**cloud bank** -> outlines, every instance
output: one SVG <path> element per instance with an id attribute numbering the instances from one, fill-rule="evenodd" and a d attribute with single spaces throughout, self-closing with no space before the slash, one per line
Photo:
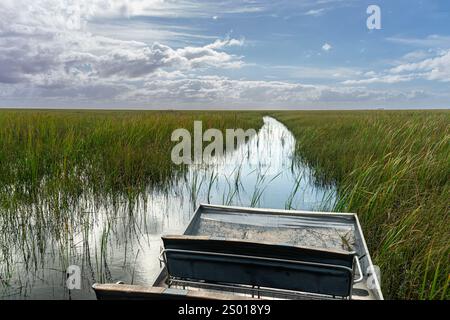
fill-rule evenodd
<path id="1" fill-rule="evenodd" d="M 418 77 L 429 80 L 450 81 L 450 51 L 442 52 L 437 56 L 395 66 L 381 74 L 374 72 L 341 81 L 331 85 L 312 84 L 287 81 L 266 81 L 229 76 L 235 71 L 247 66 L 246 57 L 232 52 L 246 45 L 246 40 L 225 35 L 202 45 L 188 45 L 177 47 L 157 41 L 151 43 L 133 40 L 133 35 L 127 40 L 109 35 L 96 34 L 87 26 L 101 19 L 127 18 L 140 15 L 160 17 L 213 17 L 220 9 L 222 14 L 238 14 L 242 12 L 262 12 L 272 5 L 268 2 L 249 2 L 244 6 L 230 6 L 220 2 L 178 2 L 154 0 L 147 1 L 129 0 L 62 1 L 52 0 L 2 0 L 0 8 L 0 96 L 5 106 L 12 105 L 67 106 L 96 105 L 104 107 L 115 105 L 158 108 L 197 107 L 269 107 L 379 105 L 393 100 L 406 103 L 428 97 L 426 92 L 418 90 L 369 89 L 365 86 L 376 83 L 393 83 L 410 81 Z M 310 9 L 304 1 L 306 15 L 320 16 L 325 9 Z M 321 49 L 328 52 L 333 48 L 326 42 Z"/>

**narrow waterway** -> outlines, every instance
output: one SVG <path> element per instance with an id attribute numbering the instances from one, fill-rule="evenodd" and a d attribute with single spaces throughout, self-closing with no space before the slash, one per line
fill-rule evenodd
<path id="1" fill-rule="evenodd" d="M 96 298 L 90 286 L 96 282 L 115 282 L 120 280 L 129 283 L 147 285 L 151 284 L 160 269 L 158 258 L 161 246 L 160 238 L 162 234 L 177 234 L 183 231 L 198 204 L 205 203 L 272 208 L 314 210 L 328 210 L 335 201 L 335 190 L 331 187 L 327 188 L 314 183 L 312 171 L 295 158 L 295 138 L 283 124 L 270 117 L 264 117 L 264 124 L 256 136 L 212 164 L 206 166 L 191 165 L 183 176 L 177 180 L 169 190 L 162 191 L 152 190 L 143 199 L 132 204 L 115 204 L 114 209 L 107 206 L 100 208 L 88 200 L 81 205 L 82 211 L 88 213 L 85 226 L 73 234 L 70 247 L 59 247 L 59 242 L 54 242 L 42 266 L 30 271 L 26 266 L 17 265 L 14 271 L 14 275 L 8 286 L 3 287 L 0 298 L 89 299 Z M 81 290 L 67 290 L 66 285 L 66 277 L 65 270 L 67 265 L 76 265 L 80 267 L 82 276 Z"/>

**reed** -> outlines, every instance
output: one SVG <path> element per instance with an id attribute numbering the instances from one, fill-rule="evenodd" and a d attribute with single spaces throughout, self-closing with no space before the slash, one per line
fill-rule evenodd
<path id="1" fill-rule="evenodd" d="M 144 232 L 133 213 L 139 203 L 152 188 L 165 193 L 176 180 L 186 174 L 186 166 L 176 165 L 170 159 L 171 150 L 175 143 L 169 140 L 174 129 L 183 128 L 193 131 L 194 120 L 203 120 L 203 129 L 215 128 L 223 131 L 227 128 L 260 128 L 263 119 L 247 112 L 153 111 L 1 110 L 0 115 L 0 287 L 24 287 L 32 273 L 44 270 L 46 261 L 58 260 L 62 271 L 79 253 L 74 251 L 80 242 L 84 248 L 80 259 L 92 269 L 92 279 L 103 280 L 110 276 L 107 262 L 109 258 L 108 247 L 113 234 L 127 243 L 128 239 Z M 99 240 L 95 239 L 93 230 L 101 212 L 106 215 L 106 224 Z M 123 224 L 125 228 L 117 228 L 118 223 Z M 117 213 L 119 207 L 126 212 Z"/>
<path id="2" fill-rule="evenodd" d="M 81 237 L 84 249 L 82 254 L 83 264 L 92 271 L 92 279 L 108 279 L 108 243 L 113 235 L 120 232 L 120 239 L 127 244 L 144 232 L 132 213 L 149 189 L 170 190 L 171 184 L 186 173 L 185 166 L 175 166 L 170 160 L 171 142 L 170 137 L 173 130 L 179 128 L 193 129 L 193 120 L 203 120 L 203 128 L 258 128 L 262 125 L 261 112 L 97 111 L 2 110 L 0 114 L 0 286 L 17 288 L 27 292 L 32 271 L 41 270 L 48 258 L 59 259 L 63 271 Z M 287 125 L 297 138 L 297 160 L 310 165 L 318 184 L 337 186 L 338 199 L 333 210 L 358 213 L 375 263 L 382 268 L 382 288 L 387 298 L 448 299 L 450 242 L 450 221 L 448 200 L 450 196 L 450 111 L 294 111 L 270 113 Z M 223 196 L 223 204 L 231 204 L 244 192 L 248 193 L 250 206 L 258 206 L 265 188 L 274 180 L 259 172 L 253 190 L 242 190 L 240 167 L 226 179 L 228 190 Z M 213 175 L 202 180 L 193 178 L 190 196 L 195 204 L 201 184 L 207 187 L 208 200 L 218 177 Z M 107 223 L 97 240 L 92 234 L 98 212 L 107 211 Z M 291 208 L 300 183 L 298 179 L 285 203 L 286 208 Z M 125 207 L 128 213 L 123 216 L 110 208 Z M 126 226 L 118 232 L 117 223 Z"/>
<path id="3" fill-rule="evenodd" d="M 273 115 L 287 125 L 297 138 L 297 154 L 299 159 L 314 168 L 318 182 L 337 185 L 338 190 L 338 200 L 334 210 L 358 213 L 375 264 L 381 267 L 382 289 L 388 299 L 449 299 L 450 249 L 450 110 L 440 111 L 315 111 L 278 112 Z"/>

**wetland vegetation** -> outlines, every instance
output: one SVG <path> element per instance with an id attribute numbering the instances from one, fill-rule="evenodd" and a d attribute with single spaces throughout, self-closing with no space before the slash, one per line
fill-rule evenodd
<path id="1" fill-rule="evenodd" d="M 172 146 L 171 133 L 178 128 L 193 129 L 194 120 L 202 120 L 204 128 L 259 128 L 263 122 L 260 117 L 250 116 L 245 112 L 210 112 L 146 111 L 142 112 L 115 111 L 1 110 L 0 118 L 0 287 L 7 289 L 4 297 L 22 295 L 26 297 L 36 281 L 42 280 L 50 288 L 54 285 L 47 281 L 49 269 L 56 270 L 64 280 L 64 270 L 78 255 L 82 264 L 88 263 L 94 278 L 98 280 L 108 274 L 106 247 L 116 226 L 122 222 L 128 227 L 126 238 L 135 233 L 139 224 L 134 221 L 134 211 L 149 190 L 167 191 L 186 169 L 183 165 L 173 165 L 170 156 Z M 93 244 L 97 252 L 93 255 L 89 253 L 89 244 Z M 96 230 L 96 223 L 103 212 L 100 230 Z M 117 222 L 119 215 L 128 219 Z M 92 237 L 94 231 L 99 235 Z"/>
<path id="2" fill-rule="evenodd" d="M 247 112 L 155 111 L 1 110 L 0 115 L 0 290 L 0 298 L 17 297 L 76 297 L 76 292 L 66 292 L 63 286 L 67 266 L 74 263 L 82 266 L 85 276 L 84 288 L 88 288 L 95 281 L 151 282 L 148 273 L 159 266 L 149 267 L 158 253 L 159 234 L 167 230 L 182 230 L 193 208 L 200 201 L 222 204 L 304 209 L 318 209 L 326 207 L 333 211 L 358 212 L 374 263 L 381 267 L 382 289 L 387 298 L 449 299 L 450 210 L 450 111 L 317 111 Z M 251 128 L 259 130 L 258 137 L 243 153 L 234 156 L 237 160 L 248 157 L 251 150 L 263 150 L 255 167 L 244 163 L 212 169 L 173 164 L 170 158 L 171 150 L 175 143 L 170 141 L 171 133 L 178 128 L 193 129 L 194 120 L 202 120 L 204 129 Z M 267 120 L 263 120 L 263 115 L 270 115 L 285 124 L 289 130 Z M 278 171 L 268 173 L 267 168 L 275 163 Z"/>
<path id="3" fill-rule="evenodd" d="M 324 183 L 332 183 L 337 186 L 338 200 L 335 206 L 335 211 L 355 212 L 359 215 L 374 263 L 381 267 L 382 289 L 388 299 L 449 299 L 450 259 L 450 116 L 449 110 L 431 111 L 316 111 L 278 112 L 273 115 L 287 125 L 297 139 L 297 153 L 299 160 L 307 163 L 315 169 L 316 178 Z"/>

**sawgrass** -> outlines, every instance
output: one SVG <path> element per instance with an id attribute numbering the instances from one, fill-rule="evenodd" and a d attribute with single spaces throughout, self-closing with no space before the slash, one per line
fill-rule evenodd
<path id="1" fill-rule="evenodd" d="M 203 120 L 203 128 L 259 128 L 262 124 L 261 113 L 252 112 L 110 111 L 2 110 L 0 114 L 0 285 L 9 286 L 8 279 L 13 278 L 19 252 L 21 270 L 39 269 L 53 246 L 60 252 L 53 253 L 67 265 L 73 252 L 74 237 L 80 232 L 84 240 L 89 239 L 96 213 L 75 209 L 80 202 L 100 204 L 128 201 L 129 213 L 126 230 L 136 230 L 132 209 L 140 195 L 152 188 L 169 191 L 173 181 L 184 172 L 185 167 L 173 165 L 169 157 L 174 143 L 169 140 L 173 130 L 179 128 L 192 129 L 194 120 Z M 358 212 L 374 262 L 381 267 L 382 289 L 387 298 L 448 299 L 450 239 L 449 197 L 450 149 L 450 111 L 331 111 L 315 112 L 272 112 L 275 117 L 284 122 L 297 138 L 297 160 L 305 162 L 313 168 L 318 183 L 336 185 L 339 194 L 335 210 Z M 111 233 L 115 233 L 116 213 L 112 211 L 97 247 L 88 249 L 96 260 L 85 262 L 102 277 L 108 277 L 106 244 Z M 257 205 L 268 181 L 261 175 L 251 198 L 252 205 Z M 226 204 L 238 195 L 239 170 L 230 180 Z M 215 177 L 211 176 L 210 181 L 194 181 L 191 197 L 196 198 L 196 191 L 201 183 L 208 184 L 209 193 Z M 290 195 L 285 206 L 291 207 Z M 298 191 L 294 185 L 293 195 Z"/>
<path id="2" fill-rule="evenodd" d="M 171 150 L 175 143 L 170 140 L 174 129 L 183 128 L 193 131 L 194 120 L 203 120 L 203 130 L 215 128 L 223 131 L 227 128 L 259 128 L 262 124 L 262 118 L 246 112 L 156 111 L 6 110 L 0 110 L 0 286 L 10 286 L 9 279 L 28 278 L 32 271 L 42 269 L 48 259 L 58 258 L 63 271 L 75 254 L 80 235 L 88 258 L 90 250 L 96 262 L 87 261 L 101 278 L 108 274 L 107 257 L 107 243 L 110 236 L 117 228 L 117 216 L 116 207 L 129 208 L 129 213 L 126 217 L 126 231 L 139 232 L 133 216 L 133 207 L 152 190 L 163 192 L 170 190 L 172 184 L 186 172 L 186 166 L 174 164 L 171 160 Z M 99 212 L 106 210 L 107 225 L 101 236 L 101 241 L 92 248 L 87 247 Z"/>
<path id="3" fill-rule="evenodd" d="M 296 137 L 298 158 L 313 167 L 318 183 L 337 185 L 338 199 L 334 210 L 358 213 L 374 263 L 381 267 L 382 290 L 388 299 L 450 299 L 448 288 L 450 273 L 450 121 L 450 111 L 311 111 L 277 112 L 273 115 L 286 124 Z"/>
<path id="4" fill-rule="evenodd" d="M 246 113 L 226 112 L 170 112 L 147 111 L 143 112 L 105 111 L 21 111 L 0 111 L 0 187 L 5 191 L 12 191 L 15 199 L 32 201 L 38 195 L 50 196 L 61 190 L 66 194 L 75 195 L 89 188 L 95 193 L 114 192 L 131 193 L 141 191 L 150 185 L 164 186 L 172 180 L 176 165 L 171 162 L 170 153 L 174 143 L 170 141 L 171 134 L 177 127 L 192 130 L 193 120 L 203 120 L 203 130 L 212 127 L 220 129 L 240 127 L 245 128 L 258 128 L 261 124 L 261 120 Z"/>

